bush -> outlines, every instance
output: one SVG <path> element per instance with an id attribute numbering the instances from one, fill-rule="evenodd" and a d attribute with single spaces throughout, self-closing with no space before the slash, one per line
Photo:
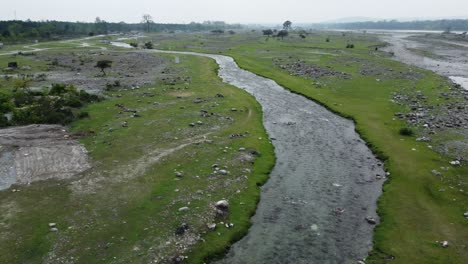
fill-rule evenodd
<path id="1" fill-rule="evenodd" d="M 57 84 L 53 84 L 49 92 L 49 95 L 61 95 L 66 93 L 77 94 L 78 94 L 77 90 L 76 89 L 73 85 Z"/>
<path id="2" fill-rule="evenodd" d="M 84 111 L 82 113 L 81 111 L 78 115 L 78 117 L 79 119 L 88 118 L 90 117 L 88 112 Z"/>
<path id="3" fill-rule="evenodd" d="M 129 45 L 135 48 L 139 47 L 138 46 L 138 43 L 134 42 L 130 42 Z"/>
<path id="4" fill-rule="evenodd" d="M 354 44 L 347 44 L 346 48 L 354 48 Z"/>
<path id="5" fill-rule="evenodd" d="M 0 114 L 0 127 L 6 127 L 10 125 L 7 118 L 2 114 Z"/>
<path id="6" fill-rule="evenodd" d="M 400 135 L 406 136 L 410 136 L 414 135 L 414 131 L 411 128 L 405 127 L 401 128 L 399 131 Z"/>
<path id="7" fill-rule="evenodd" d="M 20 89 L 21 90 L 15 90 L 17 91 L 13 92 L 13 97 L 14 105 L 17 107 L 21 107 L 25 105 L 29 105 L 33 103 L 34 99 L 34 97 L 28 92 L 24 90 Z"/>
<path id="8" fill-rule="evenodd" d="M 147 41 L 144 45 L 145 48 L 148 49 L 153 49 L 153 44 L 150 40 L 148 43 Z"/>
<path id="9" fill-rule="evenodd" d="M 63 103 L 66 106 L 77 108 L 78 108 L 84 105 L 83 104 L 77 97 L 71 97 L 66 99 L 65 99 Z"/>

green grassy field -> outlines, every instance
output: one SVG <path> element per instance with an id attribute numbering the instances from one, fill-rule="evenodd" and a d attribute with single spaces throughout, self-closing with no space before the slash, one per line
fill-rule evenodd
<path id="1" fill-rule="evenodd" d="M 465 165 L 457 169 L 449 166 L 449 158 L 435 152 L 428 147 L 428 143 L 416 142 L 414 137 L 404 137 L 399 134 L 399 129 L 407 125 L 394 116 L 394 112 L 407 112 L 406 106 L 400 106 L 390 101 L 393 93 L 411 87 L 426 94 L 433 105 L 439 104 L 437 97 L 442 91 L 448 91 L 450 85 L 446 79 L 438 76 L 433 73 L 402 64 L 389 59 L 388 55 L 374 48 L 383 44 L 370 35 L 348 33 L 344 36 L 338 33 L 312 33 L 304 40 L 295 35 L 282 41 L 272 39 L 266 40 L 258 31 L 229 36 L 214 36 L 207 34 L 165 34 L 148 37 L 158 44 L 156 48 L 174 50 L 190 50 L 211 53 L 220 53 L 232 56 L 242 68 L 272 79 L 284 87 L 325 105 L 331 110 L 344 116 L 351 117 L 356 121 L 358 131 L 379 157 L 386 158 L 385 167 L 392 174 L 384 187 L 384 192 L 378 203 L 382 223 L 376 227 L 374 249 L 366 263 L 466 263 L 468 259 L 467 241 L 468 233 L 468 222 L 462 215 L 468 208 L 466 189 L 468 170 Z M 291 75 L 286 71 L 275 65 L 273 59 L 281 59 L 285 61 L 294 61 L 298 60 L 350 74 L 350 80 L 332 77 L 321 77 L 314 80 Z M 430 172 L 434 169 L 440 170 L 441 167 L 451 167 L 447 171 L 443 171 L 443 177 L 437 177 Z M 381 69 L 375 74 L 360 74 L 360 70 L 367 67 L 372 70 Z M 448 240 L 451 245 L 447 248 L 442 248 L 436 241 Z M 355 44 L 354 50 L 344 48 L 349 43 Z M 330 42 L 324 41 L 330 36 Z"/>
<path id="2" fill-rule="evenodd" d="M 94 167 L 75 182 L 49 180 L 25 186 L 17 186 L 22 192 L 1 191 L 0 196 L 1 213 L 0 263 L 35 263 L 67 261 L 77 263 L 147 263 L 154 260 L 167 261 L 163 256 L 189 255 L 189 263 L 201 263 L 204 259 L 223 253 L 229 244 L 243 236 L 250 225 L 249 217 L 254 213 L 259 196 L 259 186 L 265 181 L 274 161 L 273 150 L 262 124 L 261 108 L 252 96 L 241 90 L 223 83 L 216 75 L 217 66 L 212 60 L 194 56 L 180 56 L 180 63 L 174 63 L 175 56 L 157 55 L 164 58 L 174 76 L 182 76 L 187 80 L 170 86 L 155 76 L 155 85 L 133 90 L 108 92 L 106 101 L 89 105 L 84 110 L 91 116 L 71 124 L 72 131 L 86 135 L 81 139 L 88 150 Z M 212 203 L 222 199 L 229 199 L 230 213 L 227 219 L 215 219 Z M 175 229 L 183 223 L 188 224 L 189 229 L 182 237 L 175 236 Z M 131 113 L 122 111 L 116 104 L 122 104 L 129 108 L 138 110 L 139 117 L 131 117 Z M 228 175 L 213 174 L 213 167 L 215 163 L 229 171 Z M 60 232 L 50 232 L 48 226 L 50 222 L 56 222 Z M 190 253 L 179 246 L 195 244 L 197 249 Z M 215 230 L 210 232 L 206 226 L 210 223 L 219 223 Z M 246 137 L 230 139 L 230 134 L 244 133 Z M 179 207 L 190 207 L 189 212 L 179 212 Z M 218 222 L 233 223 L 234 227 L 228 228 Z M 208 117 L 201 117 L 200 110 L 208 111 Z M 183 172 L 183 177 L 176 177 L 174 172 Z M 202 97 L 202 102 L 196 104 L 192 101 Z M 188 126 L 201 120 L 202 125 Z M 128 127 L 121 127 L 126 120 Z M 4 90 L 9 85 L 4 82 Z"/>

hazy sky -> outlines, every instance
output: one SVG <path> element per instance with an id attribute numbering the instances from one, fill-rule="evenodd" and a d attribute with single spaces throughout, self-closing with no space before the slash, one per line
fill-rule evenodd
<path id="1" fill-rule="evenodd" d="M 16 13 L 17 19 L 76 21 L 93 21 L 97 16 L 107 21 L 117 22 L 121 21 L 130 22 L 139 22 L 143 13 L 151 14 L 156 22 L 171 23 L 169 22 L 186 23 L 193 21 L 200 22 L 206 20 L 220 20 L 228 22 L 255 23 L 276 23 L 288 19 L 294 22 L 316 22 L 348 17 L 392 18 L 439 17 L 468 17 L 468 0 L 0 0 L 0 20 L 7 20 L 14 19 Z"/>

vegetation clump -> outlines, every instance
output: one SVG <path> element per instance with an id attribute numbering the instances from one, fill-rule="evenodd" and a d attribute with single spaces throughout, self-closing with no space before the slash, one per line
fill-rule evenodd
<path id="1" fill-rule="evenodd" d="M 403 136 L 412 136 L 414 135 L 414 131 L 410 128 L 408 127 L 404 127 L 399 130 L 399 134 Z"/>
<path id="2" fill-rule="evenodd" d="M 39 124 L 45 123 L 48 124 L 67 124 L 79 118 L 88 117 L 78 109 L 89 103 L 96 102 L 102 100 L 96 95 L 90 94 L 83 90 L 78 91 L 73 85 L 57 84 L 53 84 L 51 88 L 47 91 L 32 91 L 28 89 L 14 89 L 11 93 L 5 92 L 0 93 L 0 127 L 4 127 L 16 125 Z"/>

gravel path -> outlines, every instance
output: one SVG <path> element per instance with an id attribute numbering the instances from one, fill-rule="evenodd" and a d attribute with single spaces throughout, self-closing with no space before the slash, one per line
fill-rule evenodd
<path id="1" fill-rule="evenodd" d="M 270 175 L 270 180 L 262 187 L 261 198 L 256 214 L 252 219 L 253 224 L 246 236 L 232 246 L 222 263 L 353 263 L 366 257 L 372 246 L 373 226 L 366 221 L 367 216 L 373 217 L 378 221 L 376 214 L 376 202 L 381 192 L 384 173 L 379 161 L 375 158 L 356 132 L 353 122 L 335 115 L 316 103 L 286 90 L 271 80 L 259 76 L 239 68 L 232 58 L 226 56 L 181 52 L 179 53 L 205 56 L 215 59 L 220 66 L 219 75 L 226 82 L 243 89 L 254 95 L 263 108 L 264 114 L 264 124 L 275 147 L 277 163 Z"/>

